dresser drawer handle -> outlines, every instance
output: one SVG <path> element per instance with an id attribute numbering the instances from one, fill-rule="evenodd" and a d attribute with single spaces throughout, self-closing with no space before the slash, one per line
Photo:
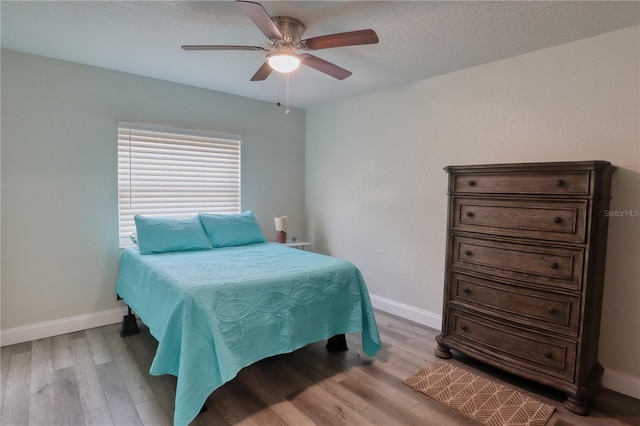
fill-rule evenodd
<path id="1" fill-rule="evenodd" d="M 544 353 L 544 357 L 548 359 L 552 358 L 552 353 L 548 351 L 545 351 Z"/>
<path id="2" fill-rule="evenodd" d="M 470 218 L 474 216 L 474 213 L 470 211 L 469 210 L 466 214 L 466 216 Z"/>
<path id="3" fill-rule="evenodd" d="M 470 187 L 475 187 L 476 183 L 475 181 L 471 180 L 467 182 Z"/>
<path id="4" fill-rule="evenodd" d="M 463 291 L 463 293 L 468 294 L 472 293 L 470 292 L 472 291 L 468 288 L 464 288 Z"/>
<path id="5" fill-rule="evenodd" d="M 550 265 L 551 269 L 557 270 L 559 267 L 559 265 L 558 264 L 554 262 L 555 263 L 553 263 Z"/>
<path id="6" fill-rule="evenodd" d="M 461 328 L 462 330 L 466 332 L 467 330 L 468 332 L 468 327 L 466 325 L 462 325 Z"/>
<path id="7" fill-rule="evenodd" d="M 555 217 L 554 219 L 554 223 L 558 224 L 562 223 L 563 219 L 560 217 Z"/>
<path id="8" fill-rule="evenodd" d="M 558 179 L 556 183 L 558 187 L 562 187 L 565 186 L 565 181 L 561 179 Z"/>
<path id="9" fill-rule="evenodd" d="M 554 307 L 550 307 L 547 309 L 548 313 L 553 314 L 555 314 L 557 311 L 558 310 Z"/>
<path id="10" fill-rule="evenodd" d="M 472 256 L 472 252 L 469 250 L 467 250 L 463 253 L 467 256 Z"/>

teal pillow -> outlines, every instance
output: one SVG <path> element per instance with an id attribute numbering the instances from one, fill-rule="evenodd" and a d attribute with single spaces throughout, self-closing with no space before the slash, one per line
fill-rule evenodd
<path id="1" fill-rule="evenodd" d="M 214 248 L 223 247 L 230 247 L 265 242 L 266 240 L 251 211 L 238 214 L 216 214 L 200 213 L 199 216 L 201 222 L 211 243 Z"/>
<path id="2" fill-rule="evenodd" d="M 187 218 L 153 217 L 147 216 L 135 215 L 134 219 L 136 226 L 136 230 L 138 245 L 141 254 L 147 254 L 169 252 L 213 249 L 197 215 Z"/>

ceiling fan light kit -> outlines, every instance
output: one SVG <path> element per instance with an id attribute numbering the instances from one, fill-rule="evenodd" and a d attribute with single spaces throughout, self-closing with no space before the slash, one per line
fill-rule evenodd
<path id="1" fill-rule="evenodd" d="M 274 71 L 281 73 L 289 73 L 298 68 L 301 63 L 342 81 L 350 76 L 351 72 L 332 63 L 308 53 L 298 54 L 295 50 L 315 50 L 338 47 L 371 44 L 375 44 L 379 41 L 376 33 L 371 29 L 339 33 L 315 37 L 303 40 L 301 38 L 305 28 L 304 24 L 295 18 L 284 16 L 271 17 L 259 3 L 242 0 L 236 0 L 236 3 L 268 39 L 269 49 L 256 46 L 214 45 L 183 45 L 182 49 L 190 51 L 205 50 L 260 50 L 268 52 L 264 63 L 252 77 L 251 81 L 263 81 Z"/>
<path id="2" fill-rule="evenodd" d="M 278 49 L 274 52 L 268 54 L 266 59 L 269 66 L 274 70 L 281 73 L 288 73 L 293 71 L 298 68 L 301 62 L 299 58 L 290 47 L 284 46 Z"/>

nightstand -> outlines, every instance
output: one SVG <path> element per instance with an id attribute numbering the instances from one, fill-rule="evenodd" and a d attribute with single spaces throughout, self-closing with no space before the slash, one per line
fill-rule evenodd
<path id="1" fill-rule="evenodd" d="M 305 250 L 305 247 L 310 246 L 310 242 L 300 241 L 288 241 L 285 243 L 280 243 L 283 245 L 294 248 L 298 249 Z"/>

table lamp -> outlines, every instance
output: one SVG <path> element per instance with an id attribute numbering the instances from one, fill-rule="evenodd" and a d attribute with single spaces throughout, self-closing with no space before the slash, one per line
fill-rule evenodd
<path id="1" fill-rule="evenodd" d="M 277 243 L 286 243 L 287 239 L 287 234 L 286 234 L 288 222 L 288 216 L 282 216 L 280 217 L 275 217 L 275 228 L 277 235 Z"/>

